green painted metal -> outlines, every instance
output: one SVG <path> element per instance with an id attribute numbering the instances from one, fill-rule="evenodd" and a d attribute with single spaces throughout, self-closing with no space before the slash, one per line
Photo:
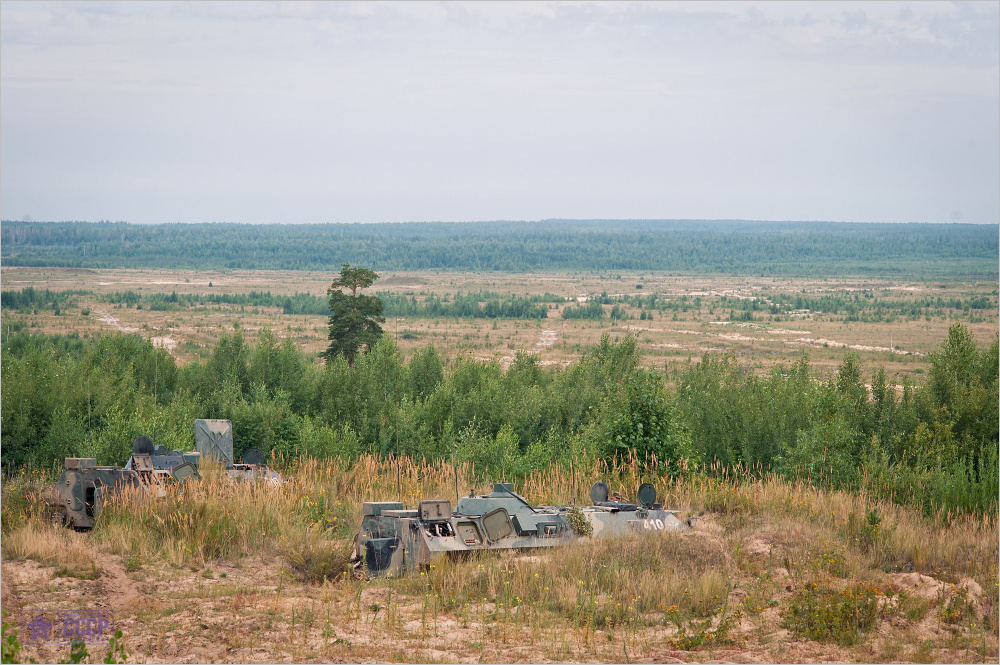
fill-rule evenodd
<path id="1" fill-rule="evenodd" d="M 373 502 L 364 504 L 362 524 L 355 538 L 356 565 L 372 576 L 398 576 L 410 569 L 429 565 L 436 557 L 474 551 L 548 548 L 562 546 L 583 537 L 573 530 L 569 517 L 573 508 L 566 506 L 532 506 L 507 483 L 496 483 L 488 495 L 461 497 L 453 511 L 447 499 L 422 500 L 416 510 L 408 509 L 400 502 Z M 602 500 L 578 509 L 593 529 L 591 537 L 623 536 L 640 537 L 658 531 L 682 531 L 689 527 L 675 516 L 678 511 L 665 510 L 656 502 L 645 506 L 607 500 L 606 485 L 601 483 L 592 494 Z M 644 487 L 643 499 L 655 498 L 655 487 L 652 493 Z"/>

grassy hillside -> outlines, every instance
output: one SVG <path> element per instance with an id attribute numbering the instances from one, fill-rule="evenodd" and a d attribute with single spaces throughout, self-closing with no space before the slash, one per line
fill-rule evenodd
<path id="1" fill-rule="evenodd" d="M 641 480 L 655 482 L 666 505 L 696 519 L 692 531 L 643 539 L 593 540 L 554 551 L 438 560 L 433 566 L 398 579 L 371 580 L 355 576 L 346 563 L 363 501 L 401 498 L 411 507 L 422 497 L 454 497 L 455 469 L 448 463 L 366 456 L 354 462 L 303 460 L 285 470 L 296 479 L 280 488 L 231 483 L 210 471 L 202 482 L 153 502 L 119 501 L 108 506 L 92 534 L 66 532 L 47 521 L 41 499 L 48 481 L 34 473 L 7 480 L 3 486 L 3 606 L 13 618 L 40 609 L 74 609 L 83 598 L 114 610 L 132 661 L 225 660 L 246 662 L 433 661 L 702 662 L 706 660 L 886 662 L 984 662 L 997 660 L 998 590 L 998 527 L 996 515 L 948 519 L 870 498 L 868 492 L 846 493 L 738 470 L 712 477 L 696 473 L 673 479 L 633 461 L 577 467 L 577 488 L 562 467 L 542 468 L 517 481 L 517 488 L 533 503 L 568 503 L 600 478 L 629 498 Z M 50 661 L 66 657 L 67 648 L 27 646 L 22 655 Z M 460 489 L 484 486 L 469 465 L 459 465 Z"/>

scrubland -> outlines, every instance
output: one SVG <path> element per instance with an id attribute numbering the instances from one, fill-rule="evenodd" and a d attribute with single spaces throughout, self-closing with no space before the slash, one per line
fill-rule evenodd
<path id="1" fill-rule="evenodd" d="M 690 531 L 623 539 L 585 540 L 554 551 L 492 554 L 441 560 L 397 579 L 367 579 L 350 566 L 351 536 L 360 521 L 361 501 L 400 498 L 412 507 L 421 497 L 455 497 L 456 474 L 460 492 L 486 488 L 483 475 L 467 464 L 455 469 L 449 462 L 364 456 L 354 461 L 303 459 L 283 462 L 289 480 L 283 486 L 234 482 L 210 469 L 200 483 L 169 491 L 164 500 L 140 501 L 124 495 L 107 507 L 92 533 L 74 533 L 54 524 L 42 500 L 51 478 L 29 472 L 3 482 L 3 608 L 11 618 L 33 610 L 96 607 L 113 610 L 133 662 L 374 662 L 702 662 L 706 661 L 995 662 L 998 656 L 998 516 L 931 514 L 871 498 L 864 488 L 848 494 L 745 469 L 688 472 L 672 478 L 636 461 L 596 463 L 568 474 L 561 466 L 536 471 L 517 481 L 519 490 L 535 504 L 582 502 L 590 484 L 600 478 L 629 497 L 641 481 L 654 481 L 666 506 L 693 520 Z M 27 645 L 23 655 L 45 661 L 63 659 L 65 649 Z"/>
<path id="2" fill-rule="evenodd" d="M 332 276 L 323 273 L 147 271 L 4 268 L 3 325 L 2 606 L 13 629 L 31 611 L 100 608 L 113 610 L 132 662 L 420 661 L 433 662 L 998 661 L 997 373 L 996 282 L 657 275 L 387 273 L 381 283 L 394 307 L 456 304 L 460 292 L 530 298 L 548 308 L 546 319 L 392 315 L 382 341 L 354 364 L 317 357 L 326 345 L 326 317 L 295 310 L 319 299 Z M 690 531 L 638 539 L 584 540 L 556 551 L 494 554 L 443 560 L 396 580 L 359 577 L 349 561 L 363 501 L 455 497 L 499 479 L 511 480 L 535 504 L 582 503 L 598 478 L 630 498 L 642 481 L 657 484 L 663 504 L 692 519 Z M 201 481 L 153 502 L 122 495 L 106 507 L 92 533 L 77 533 L 57 525 L 43 501 L 63 457 L 81 455 L 120 465 L 141 433 L 171 448 L 191 448 L 193 418 L 230 418 L 238 454 L 257 446 L 289 480 L 281 487 L 232 482 L 209 468 Z M 24 644 L 23 657 L 52 662 L 66 657 L 66 649 Z M 574 318 L 587 308 L 600 318 Z"/>
<path id="3" fill-rule="evenodd" d="M 636 336 L 646 365 L 659 368 L 710 353 L 735 353 L 768 368 L 809 353 L 816 368 L 832 373 L 846 352 L 856 352 L 864 365 L 916 378 L 926 370 L 926 356 L 946 338 L 949 326 L 960 317 L 983 345 L 989 343 L 997 326 L 997 284 L 993 281 L 944 278 L 936 280 L 842 277 L 774 277 L 668 272 L 589 273 L 585 272 L 505 273 L 460 273 L 444 271 L 384 272 L 372 289 L 399 299 L 454 299 L 457 294 L 488 293 L 521 297 L 556 296 L 546 319 L 473 319 L 468 317 L 392 315 L 388 308 L 385 328 L 406 355 L 433 343 L 445 362 L 467 357 L 512 363 L 518 351 L 536 354 L 543 365 L 568 365 L 575 362 L 605 334 Z M 84 338 L 117 331 L 141 334 L 168 350 L 180 364 L 208 359 L 220 335 L 238 327 L 251 342 L 265 329 L 293 341 L 300 351 L 314 356 L 327 346 L 327 318 L 321 314 L 285 313 L 280 306 L 213 302 L 211 298 L 258 293 L 284 298 L 301 294 L 323 299 L 334 274 L 315 271 L 227 271 L 36 268 L 14 266 L 4 268 L 3 290 L 18 291 L 28 287 L 60 293 L 84 291 L 61 308 L 47 304 L 5 314 L 4 328 L 48 334 L 76 333 Z M 602 293 L 619 303 L 626 318 L 611 318 L 608 304 L 603 320 L 563 319 L 563 310 L 600 298 Z M 825 307 L 772 314 L 769 301 L 793 302 L 796 297 L 823 303 Z M 202 299 L 203 305 L 179 306 L 167 300 L 173 294 Z M 648 298 L 658 297 L 653 309 L 648 310 Z M 640 296 L 647 300 L 641 309 L 634 300 Z M 641 319 L 644 309 L 655 318 Z"/>

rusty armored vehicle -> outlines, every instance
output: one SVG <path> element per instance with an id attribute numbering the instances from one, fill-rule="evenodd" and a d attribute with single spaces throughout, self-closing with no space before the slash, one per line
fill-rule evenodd
<path id="1" fill-rule="evenodd" d="M 371 576 L 397 576 L 409 569 L 429 565 L 436 557 L 479 551 L 546 548 L 564 545 L 585 536 L 633 535 L 638 538 L 655 531 L 681 531 L 689 527 L 675 516 L 678 511 L 664 509 L 656 500 L 656 488 L 645 482 L 637 491 L 637 504 L 625 503 L 600 480 L 591 488 L 592 505 L 575 508 L 567 506 L 532 506 L 507 483 L 494 483 L 489 494 L 478 496 L 473 492 L 459 500 L 453 510 L 449 499 L 428 499 L 420 501 L 416 509 L 407 509 L 401 502 L 364 502 L 361 528 L 355 538 L 355 564 Z"/>
<path id="2" fill-rule="evenodd" d="M 144 497 L 156 497 L 165 495 L 165 486 L 172 483 L 181 484 L 199 478 L 198 467 L 202 459 L 213 458 L 223 465 L 230 476 L 241 478 L 263 478 L 273 483 L 280 482 L 280 476 L 274 471 L 267 468 L 259 452 L 252 448 L 245 453 L 243 463 L 233 464 L 233 444 L 231 423 L 227 420 L 200 419 L 195 421 L 195 452 L 166 451 L 165 446 L 155 444 L 146 436 L 138 436 L 133 443 L 133 452 L 124 467 L 98 465 L 95 458 L 66 458 L 61 476 L 51 490 L 48 502 L 64 512 L 64 523 L 76 529 L 92 528 L 104 502 L 113 492 L 132 491 Z"/>

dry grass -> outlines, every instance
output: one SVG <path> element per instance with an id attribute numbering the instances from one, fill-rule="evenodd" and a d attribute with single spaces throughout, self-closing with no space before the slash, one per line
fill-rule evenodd
<path id="1" fill-rule="evenodd" d="M 401 498 L 412 507 L 421 497 L 454 496 L 456 469 L 448 463 L 366 457 L 354 464 L 304 459 L 294 470 L 294 480 L 279 488 L 231 481 L 210 469 L 201 482 L 151 502 L 125 496 L 111 505 L 92 534 L 74 534 L 51 526 L 40 517 L 28 517 L 3 534 L 4 608 L 72 605 L 85 597 L 136 598 L 120 608 L 132 650 L 141 660 L 365 660 L 604 661 L 732 658 L 745 651 L 762 660 L 813 660 L 828 655 L 842 661 L 919 660 L 948 661 L 997 660 L 998 517 L 926 518 L 911 509 L 741 471 L 724 478 L 697 476 L 679 480 L 660 477 L 637 462 L 574 469 L 579 499 L 597 477 L 630 495 L 643 480 L 656 483 L 669 506 L 699 518 L 690 532 L 639 539 L 586 540 L 553 552 L 445 558 L 399 579 L 365 580 L 342 574 L 362 501 Z M 55 588 L 36 576 L 33 559 L 54 567 L 88 559 L 119 573 L 113 584 L 72 578 L 73 589 Z M 525 479 L 520 488 L 531 502 L 571 503 L 574 475 L 553 467 Z M 793 620 L 793 606 L 819 608 L 831 628 Z M 460 492 L 477 483 L 473 468 L 458 467 Z M 791 630 L 814 630 L 818 640 L 793 637 Z M 4 483 L 5 512 L 17 482 Z M 856 623 L 846 611 L 868 611 L 866 622 Z M 869 527 L 872 511 L 879 517 L 878 530 Z"/>
<path id="2" fill-rule="evenodd" d="M 92 548 L 85 535 L 72 532 L 51 523 L 39 522 L 26 522 L 3 536 L 2 551 L 5 559 L 24 560 L 34 560 L 48 567 L 54 567 L 56 576 L 76 577 L 83 579 L 97 579 L 99 572 Z"/>
<path id="3" fill-rule="evenodd" d="M 399 294 L 442 294 L 485 290 L 514 295 L 551 293 L 566 298 L 613 294 L 700 298 L 703 305 L 678 312 L 662 312 L 652 321 L 630 320 L 612 328 L 609 322 L 563 321 L 557 308 L 543 321 L 498 321 L 441 319 L 402 319 L 385 324 L 405 355 L 434 343 L 442 357 L 449 360 L 461 356 L 510 363 L 518 350 L 537 354 L 543 364 L 565 365 L 576 361 L 605 334 L 635 334 L 646 365 L 660 369 L 666 363 L 698 359 L 707 351 L 718 353 L 734 352 L 766 367 L 797 359 L 806 350 L 819 372 L 833 372 L 851 346 L 867 370 L 883 366 L 888 373 L 917 377 L 927 370 L 926 356 L 945 340 L 954 315 L 879 323 L 845 322 L 843 315 L 808 315 L 775 322 L 766 315 L 755 323 L 728 323 L 728 306 L 720 304 L 720 297 L 754 297 L 767 288 L 771 293 L 852 296 L 862 289 L 874 290 L 884 299 L 961 298 L 994 293 L 996 283 L 918 282 L 849 278 L 838 280 L 658 274 L 593 275 L 562 273 L 516 274 L 420 273 L 385 273 L 376 288 Z M 265 326 L 281 337 L 290 337 L 306 353 L 320 353 L 327 345 L 326 320 L 323 316 L 285 315 L 278 309 L 220 305 L 169 312 L 115 308 L 94 298 L 81 297 L 78 309 L 68 308 L 57 317 L 49 310 L 30 315 L 11 314 L 10 321 L 22 320 L 37 332 L 94 335 L 118 329 L 101 318 L 103 313 L 117 317 L 117 326 L 164 342 L 182 364 L 209 355 L 221 332 L 231 332 L 236 322 L 251 342 Z M 244 293 L 255 290 L 281 294 L 304 292 L 323 295 L 333 276 L 317 272 L 212 272 L 169 270 L 92 270 L 12 267 L 4 270 L 3 289 L 85 289 L 100 294 L 131 290 L 143 295 L 176 291 L 181 294 Z M 969 326 L 981 344 L 990 344 L 997 328 L 996 311 L 982 310 Z M 888 352 L 889 345 L 915 355 Z"/>

